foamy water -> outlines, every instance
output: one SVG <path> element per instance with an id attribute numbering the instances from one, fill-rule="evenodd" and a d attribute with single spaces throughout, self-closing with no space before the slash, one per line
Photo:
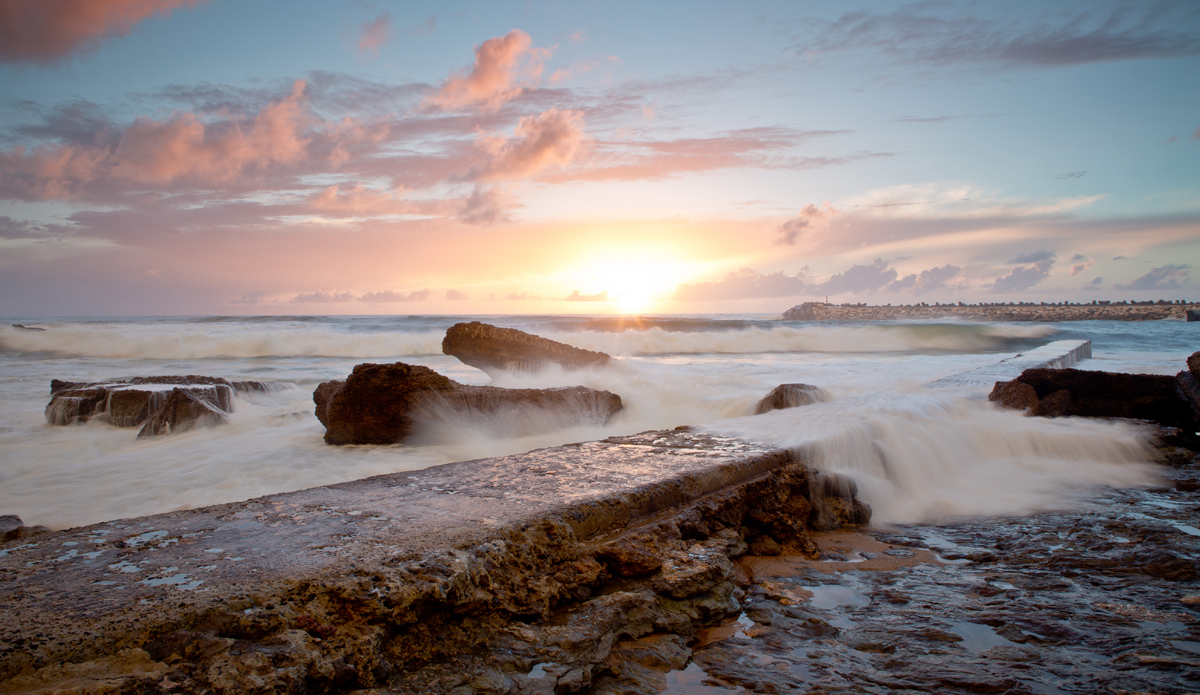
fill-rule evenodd
<path id="1" fill-rule="evenodd" d="M 946 515 L 1019 513 L 1063 503 L 1074 485 L 1143 485 L 1154 476 L 1139 434 L 1121 426 L 1069 419 L 1043 421 L 992 409 L 979 392 L 930 392 L 921 384 L 991 363 L 1054 339 L 1093 338 L 1096 359 L 1080 365 L 1118 363 L 1127 371 L 1176 372 L 1195 331 L 1182 322 L 1113 325 L 1102 322 L 1055 325 L 938 323 L 802 324 L 751 317 L 671 317 L 644 319 L 593 317 L 479 317 L 620 357 L 609 369 L 489 377 L 440 353 L 441 338 L 458 317 L 9 320 L 48 328 L 45 332 L 0 329 L 0 514 L 19 514 L 26 522 L 62 527 L 236 500 L 427 466 L 653 429 L 700 424 L 762 441 L 799 448 L 825 468 L 853 476 L 881 520 L 924 520 Z M 486 418 L 449 415 L 430 420 L 415 446 L 333 447 L 323 444 L 323 428 L 313 415 L 312 390 L 321 381 L 342 378 L 363 361 L 421 363 L 463 383 L 519 387 L 584 385 L 620 394 L 626 408 L 605 426 L 562 428 L 539 413 L 502 413 Z M 139 442 L 135 431 L 99 424 L 52 428 L 43 415 L 52 378 L 80 381 L 169 374 L 197 374 L 284 383 L 283 391 L 239 395 L 229 425 Z M 757 401 L 777 384 L 812 383 L 830 392 L 832 401 L 749 418 Z"/>

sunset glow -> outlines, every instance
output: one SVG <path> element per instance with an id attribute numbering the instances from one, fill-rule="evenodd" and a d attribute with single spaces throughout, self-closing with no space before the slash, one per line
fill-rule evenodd
<path id="1" fill-rule="evenodd" d="M 1189 87 L 1200 72 L 1200 11 L 1190 4 L 1059 3 L 921 4 L 808 2 L 692 5 L 489 3 L 235 3 L 224 0 L 18 0 L 0 17 L 0 264 L 0 310 L 12 315 L 145 314 L 448 314 L 778 312 L 802 301 L 873 302 L 1182 298 L 1198 289 L 1200 251 L 1200 98 Z"/>

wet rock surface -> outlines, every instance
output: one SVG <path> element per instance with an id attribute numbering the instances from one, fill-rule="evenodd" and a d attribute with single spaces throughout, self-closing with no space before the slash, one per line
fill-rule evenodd
<path id="1" fill-rule="evenodd" d="M 1180 395 L 1176 378 L 1163 375 L 1129 374 L 1067 369 L 1027 369 L 1013 381 L 996 383 L 988 399 L 1006 407 L 1029 410 L 1032 414 L 1050 417 L 1067 415 L 1091 417 L 1116 417 L 1148 420 L 1169 426 L 1195 431 L 1197 424 L 1196 415 Z"/>
<path id="2" fill-rule="evenodd" d="M 610 677 L 628 659 L 654 666 L 682 664 L 687 644 L 702 628 L 739 611 L 736 558 L 746 551 L 746 539 L 769 534 L 791 552 L 816 547 L 805 523 L 780 523 L 783 516 L 805 509 L 819 484 L 790 454 L 732 439 L 683 431 L 649 433 L 384 476 L 243 502 L 107 523 L 8 541 L 0 549 L 0 692 L 352 692 L 455 693 L 578 692 Z M 629 573 L 621 558 L 658 558 Z"/>
<path id="3" fill-rule="evenodd" d="M 469 386 L 458 383 L 426 367 L 402 363 L 386 364 L 358 364 L 346 380 L 321 383 L 313 393 L 317 418 L 326 426 L 325 441 L 330 444 L 393 444 L 408 440 L 419 431 L 422 423 L 452 414 L 464 415 L 493 413 L 501 410 L 517 413 L 523 409 L 541 412 L 546 427 L 586 423 L 605 423 L 623 407 L 619 395 L 580 386 L 542 389 L 510 389 L 487 386 Z"/>
<path id="4" fill-rule="evenodd" d="M 234 394 L 276 390 L 280 385 L 251 381 L 231 381 L 218 377 L 189 375 L 183 376 L 139 377 L 113 382 L 70 382 L 54 379 L 51 383 L 51 399 L 45 410 L 48 423 L 54 425 L 82 424 L 95 418 L 119 427 L 143 427 L 138 436 L 142 437 L 181 432 L 196 426 L 214 425 L 224 422 L 234 407 Z"/>
<path id="5" fill-rule="evenodd" d="M 822 388 L 808 384 L 797 383 L 793 384 L 782 384 L 776 387 L 756 404 L 755 414 L 761 414 L 774 410 L 798 407 L 828 400 L 828 394 Z"/>
<path id="6" fill-rule="evenodd" d="M 1200 497 L 1171 483 L 1197 479 L 1200 459 L 1167 470 L 1163 487 L 1140 490 L 1105 490 L 1092 497 L 1083 511 L 819 535 L 822 559 L 743 558 L 745 601 L 723 640 L 692 647 L 692 682 L 719 689 L 699 692 L 932 693 L 1180 693 L 1200 691 L 1200 588 L 1197 584 L 1197 560 L 1200 556 Z M 660 669 L 660 677 L 678 683 L 685 672 Z M 632 689 L 611 692 L 656 692 Z"/>
<path id="7" fill-rule="evenodd" d="M 442 345 L 443 352 L 456 358 L 491 375 L 505 371 L 537 371 L 549 365 L 556 365 L 568 369 L 575 369 L 604 366 L 613 358 L 604 353 L 585 350 L 510 328 L 502 328 L 479 322 L 458 323 L 448 329 Z"/>

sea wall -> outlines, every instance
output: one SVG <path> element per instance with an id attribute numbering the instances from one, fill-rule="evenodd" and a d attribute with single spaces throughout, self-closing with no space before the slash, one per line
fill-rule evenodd
<path id="1" fill-rule="evenodd" d="M 789 309 L 782 316 L 786 320 L 829 321 L 927 319 L 959 319 L 997 321 L 1039 321 L 1050 322 L 1092 320 L 1123 320 L 1128 321 L 1174 319 L 1186 320 L 1187 312 L 1200 309 L 1200 302 L 1160 302 L 1055 303 L 935 304 L 869 306 L 864 304 L 844 304 L 838 305 L 816 302 L 808 302 Z"/>
<path id="2" fill-rule="evenodd" d="M 660 635 L 681 651 L 697 629 L 739 611 L 732 558 L 744 553 L 748 544 L 814 553 L 809 531 L 868 521 L 870 512 L 837 480 L 819 480 L 789 453 L 726 438 L 679 430 L 647 433 L 390 475 L 230 504 L 117 521 L 22 538 L 0 545 L 0 692 L 344 692 L 365 688 L 388 688 L 390 692 L 573 692 L 615 668 L 609 658 L 616 645 L 650 634 Z"/>

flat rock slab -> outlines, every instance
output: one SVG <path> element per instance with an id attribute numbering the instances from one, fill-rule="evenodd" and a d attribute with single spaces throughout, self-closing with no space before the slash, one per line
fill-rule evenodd
<path id="1" fill-rule="evenodd" d="M 0 545 L 0 684 L 14 675 L 51 664 L 94 660 L 163 633 L 199 623 L 207 611 L 238 606 L 252 595 L 259 606 L 302 582 L 335 580 L 487 543 L 545 519 L 566 524 L 580 540 L 615 531 L 632 522 L 788 465 L 792 454 L 745 442 L 687 431 L 665 431 L 552 448 L 512 456 L 463 462 L 233 503 L 81 527 Z"/>

